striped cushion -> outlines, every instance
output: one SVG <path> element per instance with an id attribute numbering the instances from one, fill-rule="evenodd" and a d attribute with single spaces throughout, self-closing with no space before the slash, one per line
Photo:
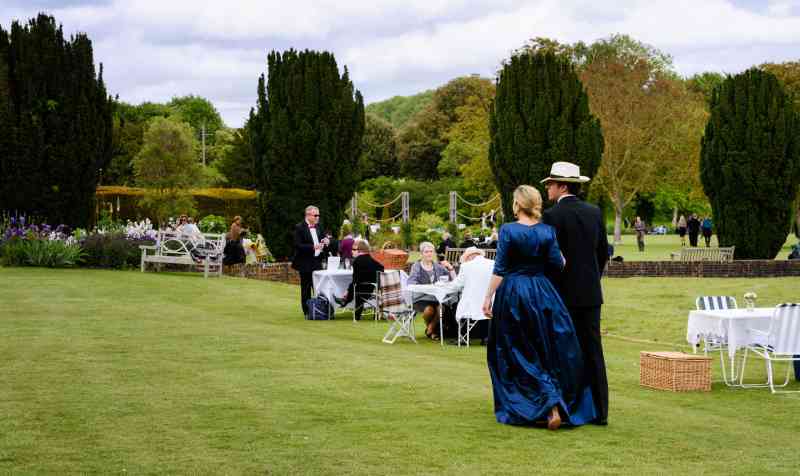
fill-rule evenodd
<path id="1" fill-rule="evenodd" d="M 699 310 L 713 310 L 732 309 L 736 309 L 737 305 L 735 299 L 730 296 L 702 296 L 697 298 L 696 303 L 696 308 Z"/>

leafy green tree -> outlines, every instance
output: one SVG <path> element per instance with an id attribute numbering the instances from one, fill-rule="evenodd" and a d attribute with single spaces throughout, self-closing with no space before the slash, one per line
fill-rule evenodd
<path id="1" fill-rule="evenodd" d="M 365 111 L 370 114 L 380 117 L 391 124 L 394 128 L 399 129 L 403 128 L 413 116 L 423 109 L 432 101 L 434 94 L 434 90 L 429 90 L 410 96 L 396 96 L 384 101 L 372 103 L 366 106 Z"/>
<path id="2" fill-rule="evenodd" d="M 713 90 L 721 84 L 725 79 L 722 74 L 715 72 L 702 72 L 694 75 L 687 80 L 687 85 L 690 91 L 702 94 L 708 104 L 710 101 Z"/>
<path id="3" fill-rule="evenodd" d="M 223 120 L 213 104 L 207 99 L 202 97 L 191 95 L 173 98 L 167 105 L 174 111 L 180 121 L 188 123 L 195 130 L 195 136 L 199 139 L 204 127 L 205 129 L 207 146 L 215 145 L 216 132 L 225 127 Z"/>
<path id="4" fill-rule="evenodd" d="M 292 49 L 281 54 L 274 51 L 268 55 L 268 75 L 259 79 L 257 108 L 250 116 L 251 138 L 253 147 L 262 226 L 269 248 L 276 256 L 285 257 L 292 253 L 293 225 L 301 220 L 305 206 L 313 204 L 320 208 L 324 224 L 336 235 L 344 217 L 344 210 L 359 182 L 358 163 L 361 152 L 365 123 L 363 99 L 350 80 L 347 67 L 341 75 L 333 54 L 307 50 L 300 52 Z"/>
<path id="5" fill-rule="evenodd" d="M 99 73 L 95 71 L 91 40 L 84 34 L 76 34 L 67 40 L 52 16 L 42 14 L 23 25 L 15 21 L 8 32 L 0 26 L 0 208 L 34 214 L 52 223 L 64 223 L 74 226 L 89 226 L 94 215 L 96 187 L 101 168 L 106 167 L 112 153 L 113 102 L 107 93 L 102 77 L 102 64 Z"/>
<path id="6" fill-rule="evenodd" d="M 256 182 L 254 171 L 253 153 L 250 142 L 250 132 L 249 125 L 245 124 L 243 128 L 218 130 L 214 148 L 215 158 L 212 162 L 211 167 L 219 171 L 227 180 L 227 186 L 249 189 L 254 189 Z"/>
<path id="7" fill-rule="evenodd" d="M 783 245 L 790 230 L 792 207 L 800 182 L 800 119 L 790 97 L 774 75 L 754 68 L 737 75 L 729 77 L 713 92 L 710 107 L 711 113 L 702 142 L 700 169 L 703 187 L 711 202 L 714 220 L 720 246 L 736 246 L 736 257 L 740 259 L 773 259 Z"/>
<path id="8" fill-rule="evenodd" d="M 142 147 L 144 136 L 148 121 L 155 117 L 169 117 L 173 114 L 173 110 L 164 104 L 146 102 L 139 105 L 133 105 L 123 102 L 117 102 L 114 114 L 114 136 L 112 157 L 108 165 L 102 172 L 101 183 L 106 184 L 131 186 L 135 181 L 133 170 L 133 160 Z"/>
<path id="9" fill-rule="evenodd" d="M 132 163 L 137 185 L 145 189 L 145 193 L 140 202 L 141 206 L 151 211 L 153 219 L 162 226 L 169 217 L 184 213 L 195 214 L 195 202 L 189 190 L 203 185 L 203 170 L 195 155 L 195 140 L 190 126 L 173 118 L 154 118 L 150 122 L 144 136 L 144 144 Z"/>
<path id="10" fill-rule="evenodd" d="M 359 162 L 359 168 L 363 179 L 367 179 L 382 176 L 394 176 L 399 175 L 397 152 L 397 144 L 396 131 L 392 125 L 374 114 L 367 113 L 362 152 Z"/>
<path id="11" fill-rule="evenodd" d="M 553 162 L 566 161 L 577 163 L 585 175 L 593 176 L 598 169 L 603 151 L 603 134 L 598 120 L 590 113 L 588 96 L 570 60 L 546 51 L 512 56 L 500 71 L 494 105 L 490 112 L 490 137 L 489 160 L 497 188 L 501 194 L 505 217 L 512 217 L 512 192 L 520 184 L 532 184 L 543 190 L 539 183 L 548 173 Z"/>
<path id="12" fill-rule="evenodd" d="M 427 107 L 415 115 L 399 135 L 399 158 L 403 175 L 423 180 L 432 180 L 438 178 L 438 165 L 449 142 L 448 134 L 453 124 L 459 121 L 457 109 L 471 102 L 489 102 L 494 94 L 494 86 L 490 80 L 474 76 L 456 78 L 436 90 L 432 100 Z"/>

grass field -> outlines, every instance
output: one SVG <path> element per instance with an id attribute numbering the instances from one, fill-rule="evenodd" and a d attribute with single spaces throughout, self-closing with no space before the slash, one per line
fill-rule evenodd
<path id="1" fill-rule="evenodd" d="M 611 393 L 609 427 L 588 426 L 554 432 L 496 424 L 492 412 L 491 387 L 485 361 L 485 348 L 441 347 L 432 341 L 380 343 L 386 323 L 352 322 L 347 314 L 327 323 L 301 320 L 296 286 L 228 278 L 210 279 L 184 274 L 0 268 L 0 474 L 539 474 L 798 474 L 794 455 L 800 450 L 800 396 L 774 396 L 764 389 L 734 390 L 715 383 L 712 393 L 675 394 L 644 389 L 638 385 L 638 351 L 685 349 L 686 316 L 697 294 L 758 292 L 760 305 L 800 300 L 795 279 L 605 279 L 607 305 L 604 309 L 605 345 Z M 764 373 L 754 368 L 753 378 Z"/>

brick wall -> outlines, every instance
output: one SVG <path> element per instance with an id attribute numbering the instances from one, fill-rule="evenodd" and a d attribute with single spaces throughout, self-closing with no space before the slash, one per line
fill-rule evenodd
<path id="1" fill-rule="evenodd" d="M 738 260 L 728 263 L 706 262 L 646 261 L 610 262 L 605 276 L 612 278 L 644 277 L 800 277 L 800 260 Z M 224 274 L 230 276 L 295 284 L 299 284 L 299 274 L 291 268 L 289 263 L 273 263 L 263 267 L 238 265 L 224 267 Z M 410 262 L 405 271 L 409 272 Z M 246 268 L 243 274 L 242 267 Z"/>
<path id="2" fill-rule="evenodd" d="M 240 264 L 229 266 L 225 266 L 223 272 L 226 275 L 236 277 L 245 277 L 251 279 L 282 282 L 292 284 L 299 284 L 300 280 L 298 272 L 291 268 L 290 263 L 271 263 L 264 266 L 247 266 Z"/>
<path id="3" fill-rule="evenodd" d="M 707 262 L 648 261 L 609 262 L 606 276 L 615 278 L 632 277 L 680 277 L 684 276 L 693 277 L 781 277 L 800 276 L 800 260 L 738 260 L 729 263 Z"/>

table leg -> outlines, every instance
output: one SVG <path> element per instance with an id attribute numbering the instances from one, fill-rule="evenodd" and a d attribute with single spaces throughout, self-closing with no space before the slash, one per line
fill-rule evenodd
<path id="1" fill-rule="evenodd" d="M 439 306 L 439 326 L 440 344 L 443 348 L 444 344 L 443 323 L 443 309 L 444 303 L 440 303 Z"/>

